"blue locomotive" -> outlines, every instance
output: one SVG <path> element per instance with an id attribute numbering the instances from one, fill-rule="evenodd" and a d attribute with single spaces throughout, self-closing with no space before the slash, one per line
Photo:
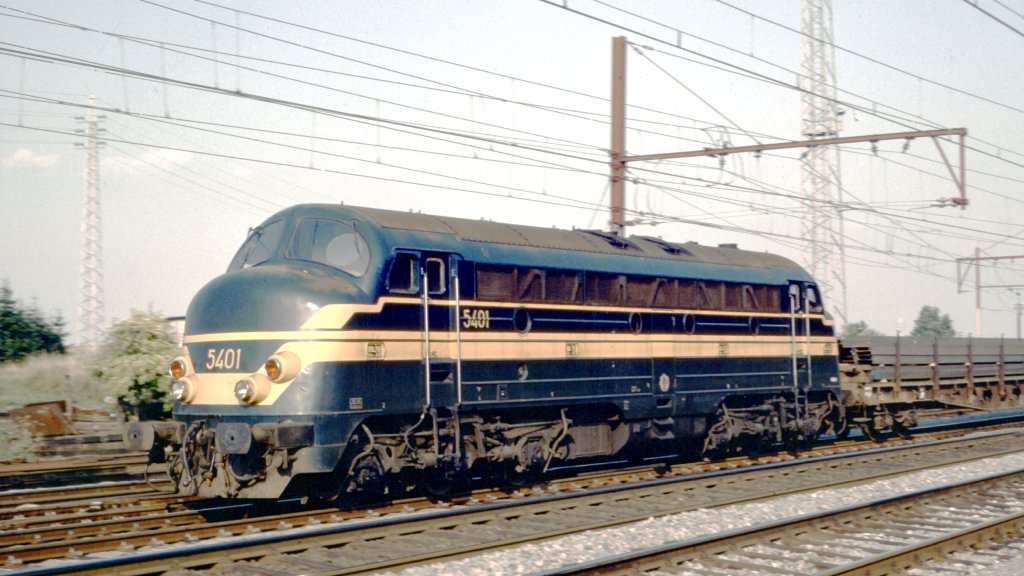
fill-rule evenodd
<path id="1" fill-rule="evenodd" d="M 125 433 L 129 444 L 167 462 L 180 492 L 210 496 L 273 498 L 294 494 L 337 497 L 349 494 L 380 494 L 414 485 L 435 493 L 447 491 L 471 472 L 513 483 L 543 474 L 552 467 L 615 458 L 651 458 L 688 452 L 716 458 L 733 449 L 757 450 L 765 442 L 799 443 L 847 426 L 838 382 L 837 341 L 813 279 L 791 260 L 763 253 L 586 230 L 561 230 L 338 205 L 298 205 L 279 212 L 251 231 L 226 273 L 206 285 L 188 306 L 182 354 L 172 362 L 173 421 L 131 423 Z"/>

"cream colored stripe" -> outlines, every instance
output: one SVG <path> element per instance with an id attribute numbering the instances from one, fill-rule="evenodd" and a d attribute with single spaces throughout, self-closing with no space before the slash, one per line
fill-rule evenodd
<path id="1" fill-rule="evenodd" d="M 567 342 L 598 341 L 630 342 L 643 341 L 700 341 L 717 342 L 782 341 L 788 343 L 792 338 L 788 335 L 690 335 L 682 333 L 633 334 L 627 331 L 616 333 L 546 332 L 536 331 L 526 334 L 480 330 L 463 329 L 461 333 L 463 341 L 490 341 L 517 342 L 525 340 Z M 315 341 L 390 341 L 399 340 L 422 341 L 423 333 L 419 331 L 401 330 L 333 330 L 329 331 L 280 331 L 195 334 L 183 338 L 185 344 L 237 341 L 261 341 L 284 340 Z M 455 340 L 454 332 L 432 330 L 430 336 L 432 340 Z M 812 341 L 823 342 L 836 340 L 829 336 L 813 336 Z M 798 345 L 806 340 L 804 336 L 797 336 Z"/>
<path id="2" fill-rule="evenodd" d="M 344 326 L 355 313 L 379 313 L 386 304 L 393 303 L 420 303 L 421 299 L 404 297 L 381 297 L 375 304 L 329 304 L 322 307 L 307 320 L 300 328 L 304 330 L 338 329 Z"/>
<path id="3" fill-rule="evenodd" d="M 604 359 L 683 358 L 788 357 L 792 349 L 788 342 L 743 341 L 719 341 L 685 342 L 657 341 L 640 342 L 614 341 L 593 342 L 565 340 L 559 341 L 470 341 L 462 340 L 462 361 L 469 362 L 511 360 L 545 360 L 579 359 L 586 360 Z M 342 342 L 291 342 L 282 346 L 277 352 L 290 351 L 300 357 L 304 364 L 319 362 L 352 362 L 370 360 L 367 342 L 346 341 Z M 378 348 L 373 359 L 384 361 L 417 361 L 423 359 L 423 345 L 421 341 L 397 340 L 382 340 L 373 342 Z M 457 357 L 456 343 L 450 342 L 431 341 L 431 355 L 432 359 L 453 359 Z M 836 348 L 834 341 L 820 340 L 811 344 L 812 356 L 834 357 Z M 575 356 L 568 356 L 567 344 L 575 344 Z M 807 355 L 801 343 L 797 348 L 797 356 Z"/>
<path id="4" fill-rule="evenodd" d="M 329 304 L 322 307 L 301 326 L 302 330 L 340 329 L 357 313 L 379 313 L 387 303 L 422 305 L 422 299 L 414 297 L 398 297 L 390 296 L 380 298 L 375 304 Z M 751 316 L 768 319 L 790 319 L 791 315 L 787 313 L 765 313 L 753 311 L 715 311 L 684 309 L 655 309 L 640 307 L 623 307 L 531 303 L 525 305 L 532 309 L 569 311 L 606 312 L 618 312 L 622 313 L 637 312 L 660 314 L 688 314 L 696 316 L 719 316 L 747 318 Z M 525 304 L 468 300 L 463 300 L 458 304 L 463 308 L 502 308 L 515 309 Z M 432 300 L 431 305 L 452 307 L 456 304 L 454 300 Z M 833 323 L 819 314 L 813 314 L 809 317 L 823 319 L 828 325 Z M 795 316 L 798 320 L 802 320 L 808 315 L 800 314 Z"/>
<path id="5" fill-rule="evenodd" d="M 255 332 L 234 332 L 195 334 L 184 337 L 183 342 L 185 344 L 212 342 L 239 341 L 297 340 L 336 340 L 348 338 L 352 332 L 346 331 L 257 331 Z"/>

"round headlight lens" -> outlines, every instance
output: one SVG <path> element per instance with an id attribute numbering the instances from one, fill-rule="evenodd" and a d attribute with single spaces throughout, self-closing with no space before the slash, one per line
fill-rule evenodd
<path id="1" fill-rule="evenodd" d="M 185 361 L 181 358 L 177 358 L 171 362 L 169 371 L 171 376 L 176 380 L 181 378 L 185 375 L 186 371 L 186 366 Z"/>
<path id="2" fill-rule="evenodd" d="M 283 373 L 282 364 L 279 358 L 273 357 L 266 361 L 265 366 L 265 370 L 267 375 L 270 379 L 275 381 L 279 379 Z"/>
<path id="3" fill-rule="evenodd" d="M 186 393 L 186 388 L 184 383 L 179 380 L 175 380 L 170 387 L 170 394 L 173 399 L 177 401 L 181 401 L 185 397 Z"/>
<path id="4" fill-rule="evenodd" d="M 256 394 L 256 385 L 251 379 L 244 379 L 236 382 L 234 389 L 234 395 L 239 401 L 248 403 L 254 399 Z"/>
<path id="5" fill-rule="evenodd" d="M 192 402 L 195 396 L 195 386 L 191 379 L 186 377 L 173 381 L 170 386 L 170 396 L 176 401 L 184 403 L 188 403 Z"/>

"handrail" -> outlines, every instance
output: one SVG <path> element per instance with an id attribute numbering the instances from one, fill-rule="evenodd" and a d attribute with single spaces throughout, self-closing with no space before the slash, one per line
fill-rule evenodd
<path id="1" fill-rule="evenodd" d="M 424 354 L 424 373 L 426 393 L 425 395 L 426 401 L 424 408 L 426 411 L 431 405 L 431 383 L 430 360 L 431 353 L 430 340 L 429 315 L 429 306 L 428 283 L 427 272 L 425 267 L 421 267 L 423 311 Z"/>

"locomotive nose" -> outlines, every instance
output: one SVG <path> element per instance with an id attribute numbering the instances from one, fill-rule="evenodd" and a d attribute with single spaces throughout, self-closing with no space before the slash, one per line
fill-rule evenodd
<path id="1" fill-rule="evenodd" d="M 332 274 L 316 269 L 308 269 L 286 265 L 266 265 L 230 272 L 208 283 L 195 297 L 189 307 L 186 318 L 186 334 L 229 332 L 248 332 L 274 330 L 297 330 L 325 303 L 342 303 L 365 300 L 366 294 L 341 274 Z"/>

